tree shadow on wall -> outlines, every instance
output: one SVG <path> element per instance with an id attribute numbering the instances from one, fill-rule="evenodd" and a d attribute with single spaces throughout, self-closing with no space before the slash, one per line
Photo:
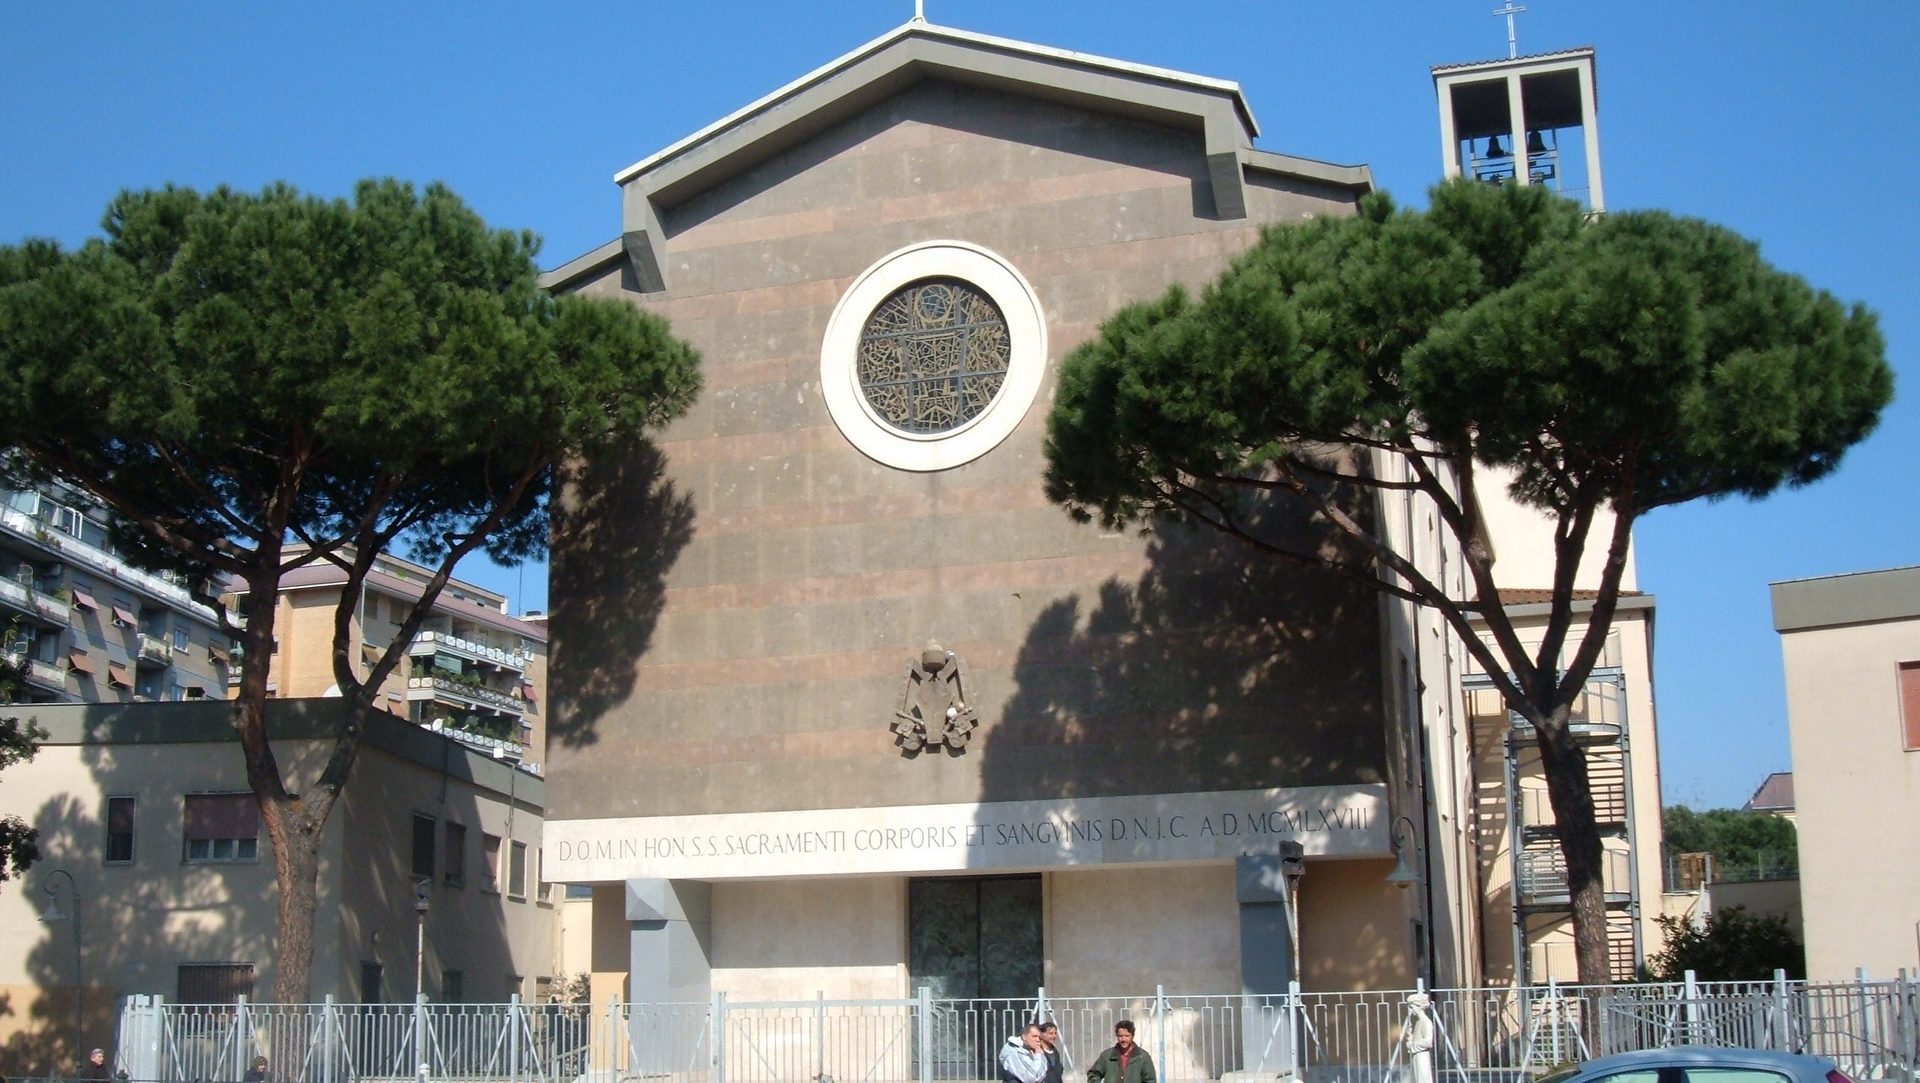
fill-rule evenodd
<path id="1" fill-rule="evenodd" d="M 1090 601 L 1075 593 L 1055 599 L 1033 621 L 1012 668 L 1012 694 L 982 747 L 982 801 L 1215 791 L 1379 782 L 1387 778 L 1382 655 L 1382 605 L 1374 590 L 1324 570 L 1281 560 L 1203 527 L 1163 523 L 1149 537 L 1146 572 L 1132 584 L 1109 579 Z M 1276 510 L 1266 514 L 1262 529 L 1329 544 L 1311 529 Z"/>
<path id="2" fill-rule="evenodd" d="M 260 945 L 238 944 L 219 914 L 273 907 L 271 892 L 238 891 L 219 865 L 187 870 L 180 876 L 150 876 L 137 865 L 103 866 L 99 859 L 107 830 L 97 816 L 71 795 L 47 801 L 34 816 L 43 856 L 18 883 L 28 905 L 44 915 L 50 900 L 56 902 L 62 918 L 31 926 L 23 966 L 28 985 L 41 991 L 30 1003 L 17 995 L 0 1004 L 0 1027 L 12 1031 L 0 1046 L 0 1078 L 73 1076 L 83 1051 L 99 1045 L 114 1059 L 119 997 L 132 993 L 159 993 L 174 999 L 176 974 L 159 959 L 196 961 L 259 958 Z M 136 847 L 168 847 L 167 835 L 150 816 L 139 826 Z M 63 880 L 51 878 L 56 868 L 73 875 L 81 894 L 77 927 L 73 895 Z M 76 1000 L 76 929 L 84 970 Z M 177 920 L 183 910 L 204 912 L 206 920 Z M 45 889 L 49 882 L 59 884 L 51 898 Z"/>
<path id="3" fill-rule="evenodd" d="M 665 456 L 650 442 L 641 440 L 569 469 L 553 514 L 553 536 L 565 541 L 553 548 L 550 570 L 551 623 L 549 689 L 566 690 L 552 699 L 548 739 L 574 749 L 596 743 L 598 719 L 633 693 L 638 662 L 650 644 L 664 601 L 667 572 L 693 536 L 694 502 L 665 477 Z"/>

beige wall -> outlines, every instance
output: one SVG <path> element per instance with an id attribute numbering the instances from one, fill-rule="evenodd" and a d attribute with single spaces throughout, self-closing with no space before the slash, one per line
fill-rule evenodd
<path id="1" fill-rule="evenodd" d="M 276 892 L 270 843 L 262 828 L 255 861 L 217 864 L 187 863 L 182 845 L 183 794 L 246 791 L 244 767 L 224 703 L 37 706 L 32 717 L 50 733 L 30 768 L 8 771 L 0 811 L 21 816 L 41 832 L 42 857 L 0 896 L 0 1076 L 47 1073 L 70 1043 L 74 965 L 70 924 L 38 921 L 53 869 L 73 875 L 81 900 L 89 1044 L 111 1044 L 113 998 L 130 992 L 176 996 L 179 965 L 191 963 L 252 963 L 257 999 L 272 997 Z M 552 908 L 480 894 L 475 888 L 480 829 L 505 833 L 506 768 L 413 726 L 376 720 L 322 845 L 313 993 L 357 1000 L 361 959 L 383 962 L 388 996 L 404 996 L 412 987 L 413 925 L 409 864 L 412 810 L 469 818 L 469 888 L 463 893 L 436 884 L 429 965 L 465 967 L 470 997 L 502 997 L 506 974 L 550 975 Z M 331 746 L 310 736 L 329 724 L 339 701 L 278 701 L 269 713 L 277 756 L 291 789 L 311 787 Z M 134 861 L 106 865 L 106 798 L 127 795 L 136 799 Z M 514 787 L 522 801 L 512 830 L 517 838 L 538 842 L 541 785 L 530 777 Z M 63 912 L 72 912 L 64 884 L 58 892 Z"/>
<path id="2" fill-rule="evenodd" d="M 1795 783 L 1802 898 L 1809 977 L 1830 979 L 1851 977 L 1858 966 L 1881 978 L 1920 967 L 1920 788 L 1920 751 L 1905 751 L 1895 671 L 1898 662 L 1920 660 L 1920 617 L 1860 624 L 1788 630 L 1781 634 Z"/>

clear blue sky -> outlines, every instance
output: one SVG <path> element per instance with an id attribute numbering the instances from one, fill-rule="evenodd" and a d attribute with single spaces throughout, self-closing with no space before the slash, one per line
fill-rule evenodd
<path id="1" fill-rule="evenodd" d="M 0 4 L 0 244 L 43 235 L 73 244 L 92 234 L 115 191 L 166 184 L 255 188 L 277 179 L 320 194 L 343 194 L 362 175 L 445 181 L 493 224 L 543 234 L 549 267 L 614 237 L 620 219 L 611 173 L 908 19 L 913 0 L 812 0 L 806 3 L 336 3 L 322 4 Z M 1768 772 L 1790 767 L 1777 638 L 1770 625 L 1768 582 L 1920 562 L 1920 418 L 1912 393 L 1920 387 L 1920 212 L 1910 191 L 1920 173 L 1920 5 L 1908 0 L 1823 4 L 1754 0 L 1736 5 L 1530 0 L 1518 26 L 1523 54 L 1591 44 L 1598 49 L 1600 125 L 1609 208 L 1659 207 L 1716 220 L 1760 241 L 1772 262 L 1880 312 L 1902 395 L 1871 439 L 1827 482 L 1757 504 L 1700 505 L 1655 514 L 1638 534 L 1641 585 L 1659 596 L 1657 678 L 1666 801 L 1738 806 Z M 926 0 L 935 23 L 1239 81 L 1263 127 L 1264 149 L 1372 168 L 1381 186 L 1415 203 L 1440 171 L 1431 65 L 1504 56 L 1505 31 L 1489 0 L 1354 3 L 1190 0 L 1162 4 L 1082 0 Z M 515 594 L 515 608 L 545 608 L 545 568 L 474 570 L 474 578 Z"/>

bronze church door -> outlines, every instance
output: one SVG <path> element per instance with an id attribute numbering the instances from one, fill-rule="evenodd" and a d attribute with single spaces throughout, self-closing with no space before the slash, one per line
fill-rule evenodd
<path id="1" fill-rule="evenodd" d="M 935 1002 L 933 1067 L 937 1079 L 993 1079 L 999 1044 L 1016 1032 L 1045 976 L 1039 875 L 985 878 L 912 880 L 909 885 L 909 964 L 911 988 L 928 987 Z"/>

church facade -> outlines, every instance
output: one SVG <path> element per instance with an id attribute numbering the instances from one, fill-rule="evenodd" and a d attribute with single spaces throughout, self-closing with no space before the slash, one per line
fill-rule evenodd
<path id="1" fill-rule="evenodd" d="M 661 315 L 702 353 L 705 391 L 655 443 L 575 470 L 554 518 L 545 878 L 592 887 L 595 1000 L 895 998 L 923 988 L 953 998 L 1255 992 L 1472 984 L 1484 977 L 1470 735 L 1452 720 L 1466 695 L 1432 620 L 1332 577 L 1278 565 L 1199 532 L 1112 533 L 1074 521 L 1044 497 L 1044 432 L 1058 361 L 1122 306 L 1214 278 L 1266 225 L 1350 212 L 1371 186 L 1369 171 L 1254 149 L 1256 120 L 1236 85 L 911 22 L 623 171 L 620 237 L 547 275 L 548 288 L 625 298 Z M 1417 508 L 1378 507 L 1385 523 L 1411 523 Z"/>

